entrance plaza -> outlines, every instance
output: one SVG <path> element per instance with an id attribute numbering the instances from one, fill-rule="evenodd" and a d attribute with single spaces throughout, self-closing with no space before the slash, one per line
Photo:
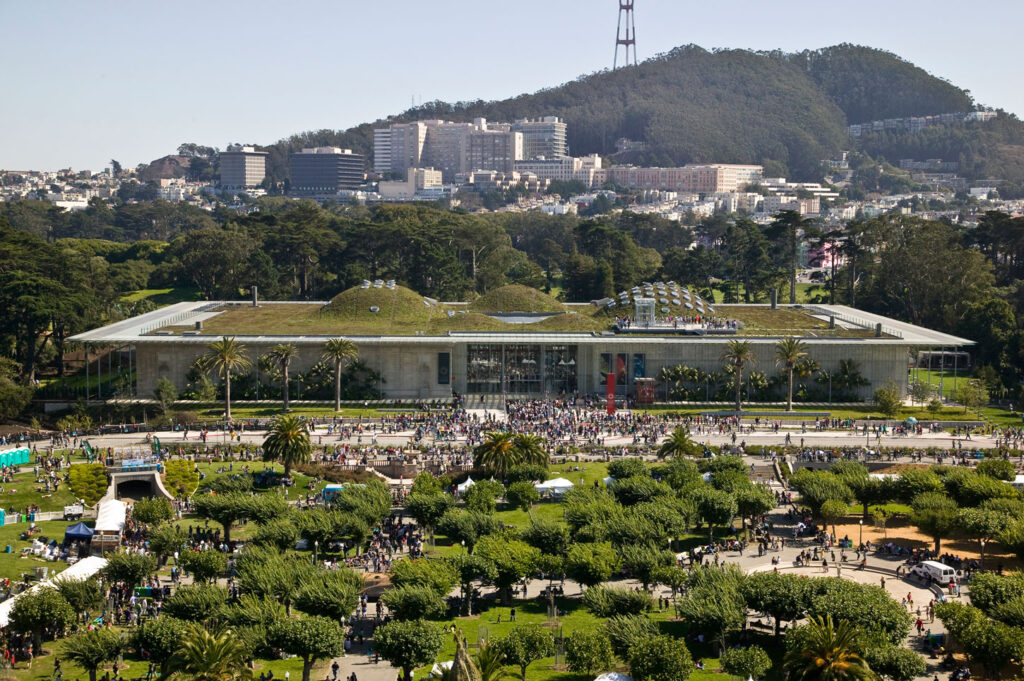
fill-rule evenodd
<path id="1" fill-rule="evenodd" d="M 133 396 L 149 399 L 159 378 L 169 378 L 181 391 L 194 360 L 219 338 L 233 335 L 253 360 L 282 343 L 296 346 L 298 353 L 291 363 L 292 372 L 304 372 L 320 361 L 325 341 L 342 335 L 357 344 L 361 363 L 381 376 L 371 391 L 377 399 L 406 400 L 443 399 L 457 395 L 516 395 L 532 399 L 604 393 L 607 374 L 614 373 L 617 396 L 636 398 L 638 381 L 657 378 L 661 369 L 683 365 L 710 374 L 722 371 L 721 357 L 730 340 L 750 341 L 756 358 L 753 368 L 769 376 L 777 373 L 774 347 L 781 338 L 794 337 L 802 340 L 808 357 L 823 372 L 834 375 L 845 361 L 857 367 L 864 382 L 849 389 L 847 399 L 863 400 L 890 381 L 906 392 L 910 353 L 927 349 L 941 351 L 972 346 L 970 341 L 840 305 L 711 305 L 675 292 L 659 299 L 622 298 L 567 305 L 538 291 L 519 286 L 502 287 L 470 303 L 443 303 L 389 283 L 369 282 L 324 302 L 232 301 L 180 303 L 71 337 L 89 348 L 119 349 L 129 357 L 135 380 Z"/>

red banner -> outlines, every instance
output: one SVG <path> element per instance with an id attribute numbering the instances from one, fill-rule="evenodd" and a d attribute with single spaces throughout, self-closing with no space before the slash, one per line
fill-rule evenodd
<path id="1" fill-rule="evenodd" d="M 615 396 L 616 376 L 615 372 L 610 372 L 607 374 L 606 385 L 607 407 L 607 415 L 614 415 L 615 411 Z"/>

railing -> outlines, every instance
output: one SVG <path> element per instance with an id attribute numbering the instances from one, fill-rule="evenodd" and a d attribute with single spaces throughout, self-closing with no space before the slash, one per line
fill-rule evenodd
<path id="1" fill-rule="evenodd" d="M 833 310 L 814 307 L 814 311 L 822 315 L 829 317 L 833 317 L 837 320 L 844 321 L 872 331 L 876 329 L 876 324 L 862 318 Z M 904 335 L 898 330 L 882 325 L 882 333 L 889 336 L 902 339 Z"/>

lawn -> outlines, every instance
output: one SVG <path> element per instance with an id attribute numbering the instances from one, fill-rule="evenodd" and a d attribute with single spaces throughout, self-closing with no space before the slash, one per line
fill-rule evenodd
<path id="1" fill-rule="evenodd" d="M 255 406 L 249 406 L 232 402 L 232 418 L 236 420 L 263 418 L 269 418 L 283 414 L 283 403 L 277 402 Z M 334 409 L 333 402 L 311 405 L 296 404 L 292 401 L 289 413 L 299 416 L 332 418 L 339 415 Z M 221 421 L 224 411 L 223 403 L 197 406 L 183 403 L 176 406 L 181 410 L 188 410 L 195 411 L 203 420 Z M 359 418 L 378 419 L 389 413 L 379 409 L 359 406 L 348 406 L 344 404 L 340 415 L 344 418 Z"/>
<path id="2" fill-rule="evenodd" d="M 833 418 L 862 420 L 863 419 L 886 420 L 876 407 L 869 405 L 849 405 L 833 408 L 826 406 L 804 406 L 797 404 L 792 412 L 781 418 L 788 420 L 799 420 L 804 417 L 809 421 L 813 420 L 814 414 L 827 413 Z M 934 415 L 923 407 L 902 408 L 896 420 L 902 420 L 912 416 L 922 422 L 978 420 L 977 415 L 972 412 L 965 413 L 962 407 L 945 407 Z M 720 403 L 703 405 L 689 404 L 682 405 L 658 404 L 638 410 L 644 413 L 659 414 L 678 414 L 682 416 L 694 416 L 706 412 L 727 411 L 732 409 L 732 405 Z M 779 413 L 785 412 L 784 404 L 775 408 L 759 403 L 749 403 L 744 405 L 743 419 L 750 420 L 759 417 L 773 419 L 780 418 Z"/>
<path id="3" fill-rule="evenodd" d="M 157 308 L 181 302 L 202 300 L 199 291 L 191 287 L 179 287 L 177 288 L 143 289 L 130 292 L 122 296 L 121 300 L 128 302 L 137 302 L 143 300 L 150 300 Z"/>
<path id="4" fill-rule="evenodd" d="M 64 506 L 69 505 L 76 500 L 67 483 L 62 483 L 58 491 L 54 493 L 46 494 L 42 491 L 46 488 L 41 484 L 36 484 L 31 465 L 23 465 L 20 472 L 14 475 L 13 483 L 0 484 L 0 507 L 8 510 L 13 509 L 21 511 L 26 507 L 32 504 L 38 505 L 42 511 L 52 511 L 63 510 Z"/>
<path id="5" fill-rule="evenodd" d="M 28 529 L 29 523 L 18 522 L 0 527 L 0 552 L 7 546 L 11 546 L 11 553 L 0 553 L 0 578 L 8 578 L 14 581 L 20 580 L 23 574 L 30 572 L 37 567 L 48 567 L 50 571 L 60 571 L 66 568 L 67 564 L 62 561 L 47 561 L 34 557 L 21 558 L 21 549 L 32 545 L 32 540 L 20 540 L 21 533 Z M 62 541 L 66 527 L 74 523 L 57 520 L 36 523 L 42 532 L 35 537 L 44 537 L 48 540 L 53 538 Z"/>

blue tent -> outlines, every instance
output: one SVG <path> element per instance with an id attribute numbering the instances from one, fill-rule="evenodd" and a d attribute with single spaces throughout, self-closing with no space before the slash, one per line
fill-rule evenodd
<path id="1" fill-rule="evenodd" d="M 93 529 L 88 526 L 83 522 L 80 522 L 68 527 L 65 533 L 65 540 L 79 540 L 90 539 L 94 533 Z"/>

